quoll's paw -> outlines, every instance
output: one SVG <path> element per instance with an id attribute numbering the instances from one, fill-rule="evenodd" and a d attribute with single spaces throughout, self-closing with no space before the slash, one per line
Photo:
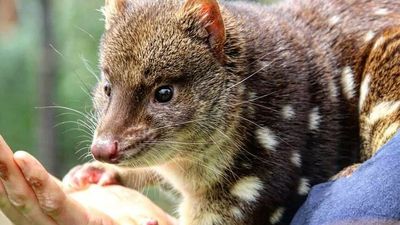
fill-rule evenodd
<path id="1" fill-rule="evenodd" d="M 357 163 L 347 167 L 342 170 L 337 174 L 333 176 L 330 180 L 336 180 L 340 178 L 350 177 L 354 172 L 355 171 L 356 171 L 361 164 Z"/>
<path id="2" fill-rule="evenodd" d="M 66 187 L 74 189 L 83 189 L 87 187 L 91 184 L 96 184 L 104 186 L 109 185 L 116 184 L 120 184 L 117 170 L 105 166 L 101 163 L 95 162 L 88 163 L 81 165 L 79 165 L 70 170 L 67 175 L 63 179 L 63 183 Z"/>
<path id="3" fill-rule="evenodd" d="M 154 219 L 146 219 L 145 221 L 144 219 L 140 225 L 159 225 L 158 221 Z"/>

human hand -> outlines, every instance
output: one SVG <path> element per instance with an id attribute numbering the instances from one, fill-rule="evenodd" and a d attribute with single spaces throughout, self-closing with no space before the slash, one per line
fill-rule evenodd
<path id="1" fill-rule="evenodd" d="M 84 205 L 97 210 L 106 214 L 115 220 L 117 224 L 130 225 L 171 225 L 176 223 L 176 221 L 153 203 L 146 197 L 140 193 L 132 189 L 117 185 L 106 186 L 92 185 L 85 190 L 72 193 L 69 196 Z"/>
<path id="2" fill-rule="evenodd" d="M 16 152 L 14 155 L 1 136 L 0 137 L 0 208 L 9 219 L 17 225 L 113 225 L 121 224 L 126 225 L 146 224 L 151 225 L 155 224 L 166 225 L 174 224 L 174 220 L 166 214 L 149 200 L 138 192 L 118 186 L 101 187 L 91 186 L 85 190 L 69 194 L 65 193 L 59 181 L 53 178 L 35 158 L 25 152 Z"/>

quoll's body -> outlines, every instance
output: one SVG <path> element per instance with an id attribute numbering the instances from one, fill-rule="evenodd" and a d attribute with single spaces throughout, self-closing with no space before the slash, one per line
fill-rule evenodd
<path id="1" fill-rule="evenodd" d="M 370 0 L 334 1 L 310 0 L 286 1 L 269 7 L 257 4 L 235 2 L 219 4 L 212 0 L 190 0 L 184 3 L 170 0 L 144 1 L 108 0 L 105 7 L 106 29 L 101 46 L 101 66 L 103 77 L 95 93 L 95 106 L 99 114 L 99 122 L 93 142 L 92 153 L 99 160 L 120 165 L 128 168 L 102 166 L 113 172 L 123 185 L 136 187 L 155 182 L 167 182 L 183 196 L 179 209 L 181 225 L 250 224 L 254 225 L 275 224 L 288 224 L 312 185 L 325 181 L 347 166 L 371 156 L 399 127 L 399 44 L 400 4 L 397 0 Z M 90 164 L 83 167 L 85 171 L 101 164 Z M 69 177 L 78 176 L 75 170 Z"/>

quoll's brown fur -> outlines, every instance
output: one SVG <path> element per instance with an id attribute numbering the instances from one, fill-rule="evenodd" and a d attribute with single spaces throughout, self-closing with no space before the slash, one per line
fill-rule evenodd
<path id="1" fill-rule="evenodd" d="M 400 125 L 400 93 L 399 89 L 400 85 L 400 64 L 399 60 L 400 38 L 400 27 L 390 27 L 383 30 L 371 41 L 367 43 L 361 50 L 356 67 L 356 72 L 358 83 L 361 83 L 360 96 L 358 109 L 360 114 L 360 135 L 361 139 L 360 158 L 361 162 L 366 160 L 373 156 L 399 129 Z M 358 167 L 361 163 L 357 163 L 347 167 L 333 177 L 333 179 L 350 176 Z"/>
<path id="2" fill-rule="evenodd" d="M 363 160 L 370 158 L 374 153 L 394 135 L 400 126 L 400 33 L 400 27 L 394 27 L 383 30 L 366 48 L 365 52 L 362 56 L 358 72 L 361 76 L 362 81 L 361 86 L 361 96 L 359 108 L 360 110 L 360 122 L 362 142 L 362 150 L 361 155 Z"/>
<path id="3" fill-rule="evenodd" d="M 66 180 L 77 179 L 91 167 L 99 167 L 119 178 L 122 184 L 136 188 L 150 183 L 167 182 L 182 195 L 182 201 L 179 209 L 180 225 L 215 225 L 224 224 L 241 225 L 288 224 L 312 185 L 325 181 L 344 167 L 371 157 L 399 128 L 400 1 L 394 0 L 367 0 L 337 1 L 311 0 L 286 1 L 269 7 L 252 3 L 228 2 L 219 4 L 213 0 L 189 0 L 184 3 L 171 0 L 108 0 L 105 7 L 106 31 L 102 39 L 100 65 L 103 72 L 102 79 L 95 92 L 95 107 L 98 111 L 99 121 L 94 137 L 92 150 L 98 159 L 117 164 L 124 167 L 95 164 L 88 164 L 72 172 Z M 162 85 L 171 85 L 175 94 L 169 102 L 161 103 L 154 100 L 155 91 Z"/>

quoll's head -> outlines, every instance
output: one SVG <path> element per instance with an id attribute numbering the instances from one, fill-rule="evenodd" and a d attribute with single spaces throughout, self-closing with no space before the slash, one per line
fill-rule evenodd
<path id="1" fill-rule="evenodd" d="M 91 149 L 94 158 L 105 162 L 134 165 L 145 165 L 162 163 L 166 160 L 200 151 L 199 142 L 209 142 L 208 137 L 215 132 L 215 127 L 224 128 L 232 107 L 233 91 L 227 91 L 230 73 L 225 68 L 227 57 L 224 51 L 226 40 L 225 28 L 218 4 L 215 0 L 191 0 L 184 2 L 165 0 L 106 0 L 104 11 L 106 19 L 106 30 L 102 38 L 100 49 L 100 65 L 102 72 L 102 77 L 95 90 L 94 105 L 98 115 L 98 123 Z M 187 143 L 199 143 L 191 145 Z"/>

